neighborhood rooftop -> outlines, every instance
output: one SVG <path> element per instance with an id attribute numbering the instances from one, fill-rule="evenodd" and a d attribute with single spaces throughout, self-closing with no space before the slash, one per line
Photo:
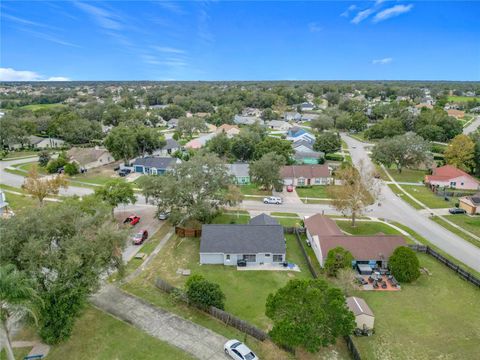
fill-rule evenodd
<path id="1" fill-rule="evenodd" d="M 374 316 L 373 312 L 365 301 L 364 299 L 352 296 L 353 297 L 348 297 L 346 300 L 348 308 L 353 312 L 355 316 L 362 315 L 360 314 L 365 314 L 370 316 Z"/>
<path id="2" fill-rule="evenodd" d="M 146 157 L 142 158 L 138 158 L 135 160 L 133 165 L 139 165 L 147 167 L 162 168 L 166 169 L 174 164 L 176 160 L 175 158 L 167 157 Z"/>
<path id="3" fill-rule="evenodd" d="M 278 221 L 274 218 L 270 216 L 263 213 L 250 219 L 249 224 L 252 225 L 279 225 Z"/>

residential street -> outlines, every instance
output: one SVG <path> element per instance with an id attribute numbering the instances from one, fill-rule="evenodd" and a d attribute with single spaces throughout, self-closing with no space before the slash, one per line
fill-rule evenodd
<path id="1" fill-rule="evenodd" d="M 480 249 L 454 234 L 444 228 L 428 218 L 428 215 L 417 211 L 393 193 L 389 187 L 382 181 L 380 185 L 381 192 L 380 199 L 381 206 L 375 205 L 370 207 L 371 212 L 367 215 L 369 215 L 381 218 L 385 218 L 399 222 L 409 227 L 416 232 L 447 253 L 456 258 L 477 271 L 480 271 Z M 362 160 L 367 169 L 374 169 L 374 165 L 369 157 L 365 148 L 368 145 L 350 137 L 346 134 L 342 134 L 342 138 L 347 144 L 350 149 L 356 148 L 351 153 L 353 163 L 357 166 Z"/>
<path id="2" fill-rule="evenodd" d="M 463 134 L 469 134 L 475 131 L 480 125 L 480 116 L 477 116 L 470 124 L 463 129 Z"/>

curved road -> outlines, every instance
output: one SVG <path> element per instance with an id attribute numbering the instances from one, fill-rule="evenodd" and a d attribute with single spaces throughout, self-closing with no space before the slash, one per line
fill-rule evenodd
<path id="1" fill-rule="evenodd" d="M 467 135 L 475 131 L 480 125 L 480 116 L 477 116 L 470 124 L 463 129 L 463 134 L 465 134 Z"/>
<path id="2" fill-rule="evenodd" d="M 419 212 L 402 200 L 382 181 L 379 181 L 380 193 L 379 199 L 381 203 L 381 207 L 377 206 L 370 207 L 371 215 L 376 217 L 389 219 L 404 224 L 450 255 L 477 271 L 480 271 L 480 249 L 456 235 L 429 219 L 428 215 Z M 358 167 L 361 161 L 367 170 L 375 170 L 374 166 L 368 154 L 366 149 L 369 145 L 352 138 L 345 134 L 342 134 L 342 138 L 348 145 L 354 165 Z"/>

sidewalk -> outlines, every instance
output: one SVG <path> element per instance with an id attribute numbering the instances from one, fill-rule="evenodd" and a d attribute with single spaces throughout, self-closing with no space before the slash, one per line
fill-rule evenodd
<path id="1" fill-rule="evenodd" d="M 105 285 L 100 291 L 91 298 L 91 302 L 98 308 L 140 329 L 157 338 L 181 349 L 201 360 L 225 360 L 228 358 L 224 355 L 223 346 L 228 339 L 214 332 L 199 325 L 193 323 L 174 314 L 154 306 L 141 299 L 126 293 L 111 285 Z"/>

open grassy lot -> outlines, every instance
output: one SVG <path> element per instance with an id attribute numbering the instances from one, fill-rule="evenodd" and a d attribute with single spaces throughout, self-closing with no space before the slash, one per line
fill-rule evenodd
<path id="1" fill-rule="evenodd" d="M 449 200 L 447 202 L 443 197 L 435 195 L 434 193 L 427 188 L 422 186 L 408 185 L 400 185 L 404 190 L 428 207 L 433 209 L 438 208 L 450 208 L 455 206 L 458 201 L 458 197 L 448 197 Z M 393 184 L 389 184 L 389 186 L 395 194 L 399 195 L 404 201 L 408 203 L 416 209 L 423 209 L 423 207 L 418 204 L 413 200 L 406 195 Z"/>
<path id="2" fill-rule="evenodd" d="M 88 307 L 82 316 L 76 321 L 71 338 L 65 342 L 51 347 L 48 358 L 50 360 L 70 359 L 74 360 L 111 359 L 121 360 L 140 359 L 159 359 L 159 356 L 165 359 L 180 360 L 193 359 L 193 357 L 179 349 L 159 340 L 136 328 L 92 307 Z M 33 331 L 30 329 L 20 334 L 19 339 L 26 340 L 32 340 L 35 336 Z M 24 357 L 16 357 L 20 360 Z"/>
<path id="3" fill-rule="evenodd" d="M 326 190 L 327 186 L 321 185 L 313 185 L 315 186 L 307 187 L 296 187 L 295 189 L 299 197 L 303 198 L 307 197 L 308 198 L 328 198 L 327 192 Z"/>
<path id="4" fill-rule="evenodd" d="M 357 221 L 355 227 L 351 227 L 351 221 L 338 220 L 336 222 L 340 229 L 345 232 L 352 235 L 374 235 L 379 233 L 383 233 L 388 235 L 392 235 L 401 234 L 397 230 L 384 223 L 372 221 Z"/>
<path id="5" fill-rule="evenodd" d="M 68 178 L 74 182 L 81 182 L 90 184 L 95 185 L 104 185 L 108 181 L 114 178 L 119 178 L 123 180 L 125 179 L 119 177 L 114 171 L 113 168 L 117 165 L 113 164 L 109 164 L 104 166 L 88 170 L 89 171 L 83 174 L 78 174 Z"/>
<path id="6" fill-rule="evenodd" d="M 272 195 L 272 191 L 263 190 L 259 189 L 258 185 L 252 184 L 248 184 L 246 185 L 240 185 L 239 187 L 242 194 L 247 195 L 255 195 L 268 196 Z"/>
<path id="7" fill-rule="evenodd" d="M 20 158 L 34 156 L 38 156 L 39 151 L 32 151 L 26 150 L 24 151 L 12 151 L 7 153 L 1 160 L 7 160 L 16 158 Z"/>
<path id="8" fill-rule="evenodd" d="M 375 315 L 375 322 L 376 334 L 371 337 L 353 338 L 363 358 L 370 359 L 478 359 L 478 340 L 480 336 L 480 313 L 479 290 L 474 288 L 471 284 L 461 280 L 452 272 L 434 259 L 424 254 L 418 254 L 421 265 L 430 271 L 431 275 L 422 275 L 414 284 L 402 284 L 402 290 L 397 292 L 372 292 L 364 291 L 357 294 L 365 299 Z"/>
<path id="9" fill-rule="evenodd" d="M 462 231 L 446 222 L 440 217 L 435 216 L 431 219 L 451 232 L 466 240 L 476 246 L 480 247 L 480 242 Z M 480 227 L 480 223 L 478 218 L 468 222 L 464 220 L 454 220 L 456 216 L 463 217 L 461 216 L 469 217 L 465 215 L 456 214 L 458 215 L 445 216 L 447 219 L 455 223 L 460 226 L 464 229 L 468 231 L 478 235 Z"/>
<path id="10" fill-rule="evenodd" d="M 456 214 L 457 215 L 453 215 L 443 216 L 446 218 L 450 221 L 460 226 L 464 229 L 480 237 L 480 216 L 470 216 L 466 215 Z"/>
<path id="11" fill-rule="evenodd" d="M 424 176 L 428 173 L 424 170 L 406 169 L 402 169 L 402 173 L 398 173 L 398 170 L 393 166 L 388 169 L 390 175 L 398 182 L 416 182 L 420 183 L 424 180 Z M 383 172 L 381 168 L 378 167 L 380 175 L 383 180 L 390 181 L 390 179 Z"/>
<path id="12" fill-rule="evenodd" d="M 36 104 L 26 105 L 19 108 L 27 110 L 36 111 L 46 109 L 50 109 L 66 107 L 64 106 L 66 105 L 58 103 L 56 104 Z"/>
<path id="13" fill-rule="evenodd" d="M 480 99 L 479 97 L 475 97 L 459 96 L 448 96 L 448 101 L 451 102 L 466 102 L 474 100 L 476 100 Z"/>

